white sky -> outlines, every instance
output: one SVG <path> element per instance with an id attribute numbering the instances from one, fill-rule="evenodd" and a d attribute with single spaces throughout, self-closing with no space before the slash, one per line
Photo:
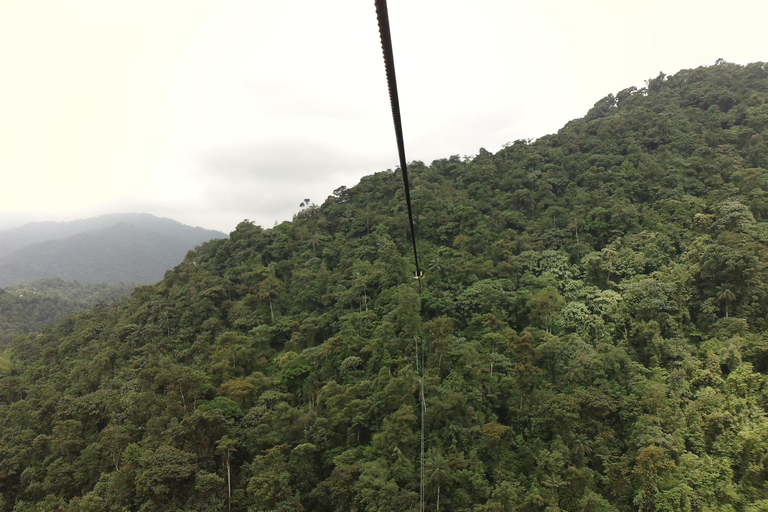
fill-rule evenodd
<path id="1" fill-rule="evenodd" d="M 397 166 L 397 156 L 373 0 L 0 0 L 0 229 L 31 220 L 65 220 L 121 211 L 145 212 L 228 232 L 246 217 L 266 227 L 291 218 L 305 197 L 319 204 L 338 186 L 356 184 L 362 176 Z M 571 119 L 582 116 L 600 98 L 658 75 L 712 63 L 718 58 L 742 64 L 768 60 L 768 3 L 763 0 L 622 2 L 597 0 L 550 0 L 517 2 L 509 0 L 388 0 L 408 160 L 430 161 L 455 154 L 472 155 L 481 147 L 496 152 L 504 143 L 554 132 Z"/>

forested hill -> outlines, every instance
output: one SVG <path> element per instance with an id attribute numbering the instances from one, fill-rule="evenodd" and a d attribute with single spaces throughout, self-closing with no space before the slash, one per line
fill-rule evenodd
<path id="1" fill-rule="evenodd" d="M 131 293 L 136 285 L 130 284 L 109 285 L 105 284 L 84 284 L 77 282 L 66 282 L 60 279 L 41 279 L 28 284 L 0 289 L 0 351 L 1 353 L 16 335 L 41 332 L 45 327 L 56 323 L 68 315 L 90 309 L 101 303 L 109 303 Z"/>
<path id="2" fill-rule="evenodd" d="M 190 249 L 213 238 L 225 238 L 225 233 L 184 225 L 176 221 L 147 214 L 112 214 L 69 222 L 48 222 L 32 223 L 10 230 L 0 231 L 0 286 L 4 287 L 29 283 L 38 279 L 60 279 L 92 284 L 105 283 L 133 283 L 148 284 L 160 280 L 166 271 L 179 263 Z"/>
<path id="3" fill-rule="evenodd" d="M 30 245 L 51 240 L 57 240 L 84 233 L 106 229 L 120 223 L 126 223 L 150 231 L 172 233 L 179 237 L 183 237 L 182 233 L 198 232 L 197 237 L 208 236 L 197 243 L 214 238 L 224 238 L 221 232 L 190 227 L 168 218 L 161 218 L 147 213 L 115 213 L 71 221 L 61 222 L 50 221 L 46 222 L 33 222 L 14 228 L 0 231 L 0 256 Z"/>
<path id="4" fill-rule="evenodd" d="M 286 511 L 417 510 L 419 494 L 419 343 L 426 344 L 426 509 L 450 511 L 756 511 L 768 508 L 768 332 L 768 193 L 768 64 L 740 66 L 719 61 L 717 65 L 650 79 L 644 89 L 631 88 L 602 99 L 583 118 L 533 142 L 518 141 L 495 154 L 482 150 L 473 159 L 455 157 L 410 167 L 420 255 L 426 275 L 421 294 L 413 277 L 400 172 L 380 172 L 298 213 L 293 221 L 265 230 L 245 221 L 226 239 L 204 243 L 157 284 L 138 288 L 129 300 L 71 317 L 40 335 L 16 338 L 0 364 L 0 509 L 6 511 L 116 511 L 277 510 Z"/>

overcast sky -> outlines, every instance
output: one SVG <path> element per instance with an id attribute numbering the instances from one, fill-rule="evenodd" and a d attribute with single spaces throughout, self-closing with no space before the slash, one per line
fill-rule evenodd
<path id="1" fill-rule="evenodd" d="M 0 229 L 32 220 L 68 220 L 112 212 L 145 212 L 229 233 L 244 218 L 266 227 L 291 218 L 305 197 L 319 204 L 337 187 L 355 185 L 362 176 L 397 166 L 397 155 L 373 0 L 0 0 Z M 452 155 L 474 155 L 480 147 L 496 152 L 504 143 L 554 132 L 571 119 L 582 116 L 600 98 L 658 75 L 714 63 L 719 58 L 742 64 L 768 60 L 768 3 L 763 0 L 618 2 L 598 0 L 388 0 L 408 160 L 430 161 Z"/>

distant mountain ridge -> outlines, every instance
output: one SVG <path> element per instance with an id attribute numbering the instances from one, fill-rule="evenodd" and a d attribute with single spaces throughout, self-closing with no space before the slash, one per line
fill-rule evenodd
<path id="1" fill-rule="evenodd" d="M 54 221 L 31 222 L 15 228 L 0 230 L 0 257 L 20 248 L 41 242 L 66 238 L 73 235 L 107 228 L 121 222 L 153 230 L 181 230 L 185 228 L 211 233 L 210 238 L 216 238 L 227 237 L 224 233 L 214 230 L 188 226 L 172 219 L 159 217 L 145 213 L 115 213 L 71 221 Z"/>
<path id="2" fill-rule="evenodd" d="M 68 222 L 39 222 L 0 232 L 0 287 L 16 285 L 44 278 L 57 278 L 85 283 L 128 283 L 147 284 L 160 280 L 165 272 L 181 262 L 188 251 L 207 240 L 227 237 L 223 232 L 185 225 L 176 221 L 147 214 L 113 214 Z"/>

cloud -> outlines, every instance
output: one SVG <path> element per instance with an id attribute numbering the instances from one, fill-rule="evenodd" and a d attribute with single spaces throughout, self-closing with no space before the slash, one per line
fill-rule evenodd
<path id="1" fill-rule="evenodd" d="M 344 98 L 328 95 L 323 95 L 314 91 L 283 83 L 262 81 L 249 84 L 246 89 L 264 114 L 268 116 L 308 119 L 318 118 L 323 119 L 332 119 L 340 121 L 359 121 L 370 116 L 370 113 L 360 108 L 360 104 L 352 105 L 344 103 Z"/>
<path id="2" fill-rule="evenodd" d="M 363 176 L 383 169 L 386 158 L 379 155 L 360 154 L 341 148 L 326 145 L 310 140 L 293 140 L 255 143 L 213 150 L 202 156 L 196 179 L 204 183 L 205 194 L 202 205 L 211 210 L 241 216 L 240 220 L 247 218 L 267 227 L 276 221 L 288 220 L 297 212 L 303 199 L 309 198 L 319 205 L 339 185 L 353 185 Z"/>
<path id="3" fill-rule="evenodd" d="M 310 140 L 277 141 L 250 143 L 211 151 L 202 157 L 201 173 L 208 174 L 213 171 L 217 179 L 240 182 L 247 180 L 265 183 L 285 180 L 287 171 L 296 180 L 309 180 L 314 181 L 323 180 L 328 174 L 352 170 L 360 166 L 362 161 L 347 150 L 333 147 Z"/>

